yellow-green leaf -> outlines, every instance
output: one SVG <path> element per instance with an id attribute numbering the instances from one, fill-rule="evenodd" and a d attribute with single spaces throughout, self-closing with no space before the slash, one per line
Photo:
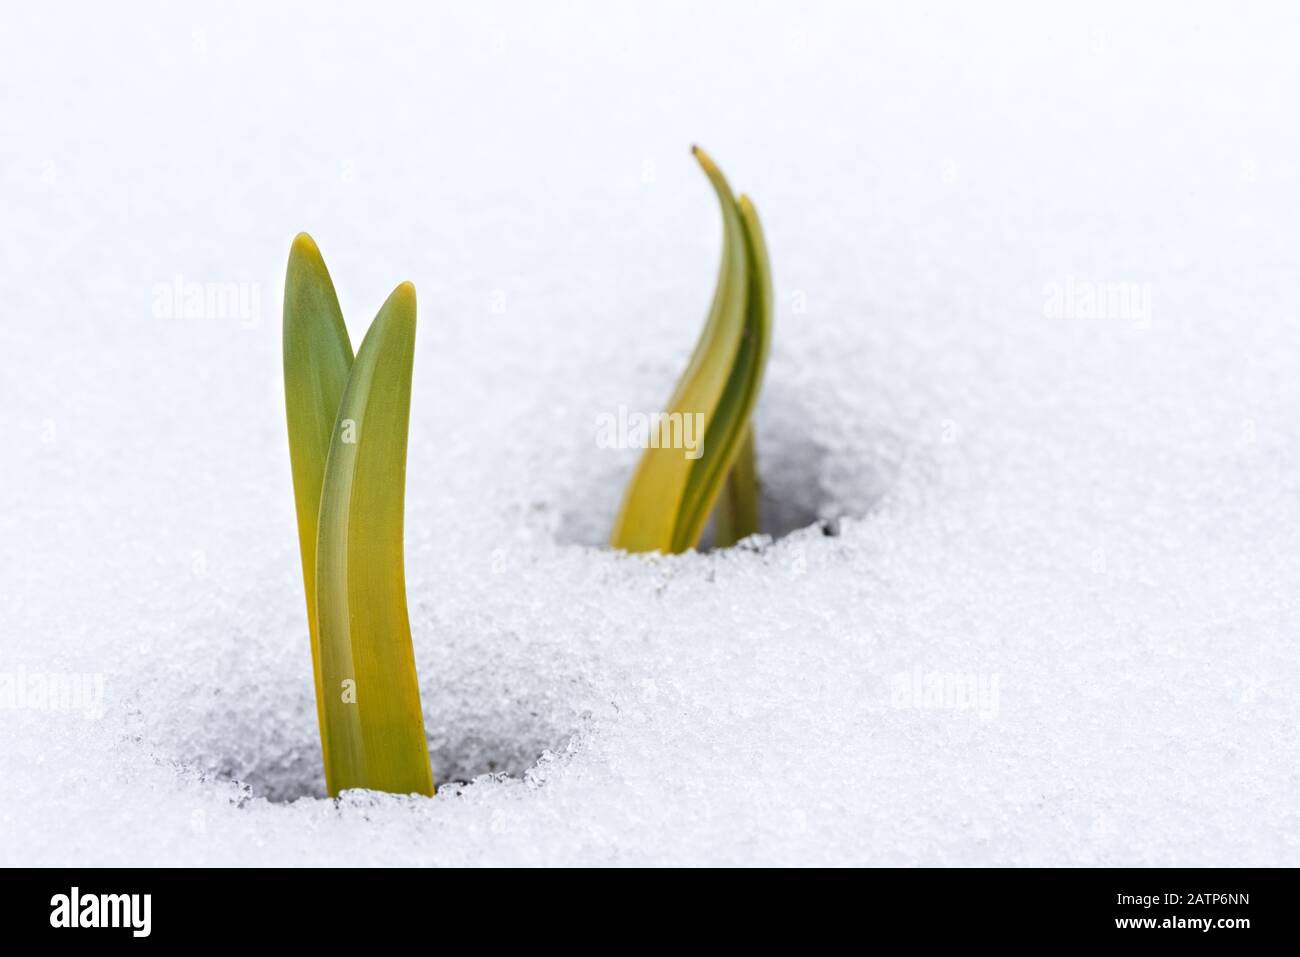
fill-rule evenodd
<path id="1" fill-rule="evenodd" d="M 723 216 L 723 252 L 716 291 L 704 330 L 689 363 L 667 406 L 668 421 L 702 412 L 706 421 L 702 454 L 693 460 L 667 441 L 646 449 L 629 485 L 611 536 L 611 546 L 632 551 L 680 552 L 696 546 L 741 452 L 751 457 L 731 479 L 736 488 L 719 520 L 722 532 L 733 541 L 759 529 L 752 443 L 746 441 L 766 362 L 771 332 L 771 279 L 766 250 L 756 212 L 746 196 L 737 201 L 720 170 L 702 150 L 693 150 L 716 192 Z"/>
<path id="2" fill-rule="evenodd" d="M 721 492 L 714 513 L 714 546 L 722 548 L 731 546 L 760 530 L 760 507 L 752 427 L 747 428 L 739 451 Z"/>
<path id="3" fill-rule="evenodd" d="M 304 232 L 294 239 L 288 262 L 284 295 L 283 328 L 283 360 L 289 445 L 318 709 L 318 719 L 324 727 L 323 696 L 320 680 L 319 639 L 316 614 L 316 552 L 321 490 L 332 432 L 353 360 L 353 352 L 332 282 L 316 243 Z"/>
<path id="4" fill-rule="evenodd" d="M 400 793 L 434 793 L 405 597 L 403 542 L 405 468 L 416 317 L 415 291 L 409 283 L 402 283 L 384 303 L 358 351 L 340 403 L 330 443 L 322 489 L 316 562 L 317 612 L 324 709 L 322 736 L 329 794 L 356 787 Z"/>

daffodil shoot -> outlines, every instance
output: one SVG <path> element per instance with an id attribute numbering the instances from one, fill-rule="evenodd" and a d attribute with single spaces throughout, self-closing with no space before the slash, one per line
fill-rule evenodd
<path id="1" fill-rule="evenodd" d="M 716 164 L 698 146 L 692 150 L 718 197 L 723 221 L 722 259 L 714 298 L 697 346 L 663 413 L 644 425 L 643 454 L 627 488 L 609 541 L 612 547 L 629 551 L 678 553 L 698 546 L 711 514 L 714 518 L 714 542 L 725 547 L 761 530 L 755 444 L 750 419 L 758 397 L 770 344 L 772 321 L 772 282 L 765 243 L 756 210 L 746 195 L 736 197 Z M 689 423 L 698 430 L 688 446 L 684 445 Z"/>
<path id="2" fill-rule="evenodd" d="M 405 469 L 416 320 L 416 292 L 410 283 L 401 283 L 383 304 L 354 356 L 332 281 L 316 244 L 304 232 L 293 241 L 286 278 L 283 325 L 284 374 L 290 451 L 326 785 L 331 797 L 348 788 L 431 795 L 434 791 L 406 603 L 403 546 Z"/>

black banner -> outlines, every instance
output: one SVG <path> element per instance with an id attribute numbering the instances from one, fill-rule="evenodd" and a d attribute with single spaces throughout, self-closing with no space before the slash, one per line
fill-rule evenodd
<path id="1" fill-rule="evenodd" d="M 724 941 L 781 931 L 816 940 L 829 931 L 884 941 L 899 934 L 925 945 L 946 941 L 985 946 L 1002 942 L 1113 941 L 1181 946 L 1199 940 L 1226 947 L 1293 938 L 1296 883 L 1294 870 L 1179 869 L 1053 870 L 867 870 L 824 872 L 776 872 L 605 874 L 594 884 L 581 872 L 546 875 L 396 870 L 14 870 L 4 871 L 0 913 L 7 931 L 57 937 L 77 934 L 81 943 L 188 943 L 247 932 L 255 939 L 335 946 L 349 942 L 375 943 L 390 934 L 473 946 L 480 930 L 485 944 L 505 933 L 515 940 L 532 933 L 561 946 L 559 933 L 575 933 L 589 946 L 583 925 L 607 926 L 610 919 L 658 935 L 687 931 L 695 944 L 703 934 Z M 481 925 L 480 916 L 493 913 L 503 918 Z"/>

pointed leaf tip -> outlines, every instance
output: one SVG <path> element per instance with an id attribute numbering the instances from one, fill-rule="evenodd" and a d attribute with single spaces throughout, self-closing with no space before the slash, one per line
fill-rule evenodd
<path id="1" fill-rule="evenodd" d="M 298 233 L 294 238 L 291 247 L 291 256 L 300 255 L 306 255 L 318 258 L 321 256 L 319 249 L 313 238 L 307 232 L 303 231 Z"/>
<path id="2" fill-rule="evenodd" d="M 721 176 L 721 173 L 715 162 L 705 150 L 698 146 L 692 146 L 692 153 L 701 166 L 711 178 L 715 175 Z"/>
<path id="3" fill-rule="evenodd" d="M 416 302 L 416 290 L 414 284 L 409 281 L 404 281 L 397 286 L 390 295 L 389 300 L 394 302 L 394 304 L 409 308 L 413 310 Z"/>
<path id="4" fill-rule="evenodd" d="M 416 322 L 417 308 L 415 285 L 407 281 L 399 284 L 390 294 L 381 307 L 372 327 L 380 327 L 387 333 L 399 329 L 413 336 Z"/>

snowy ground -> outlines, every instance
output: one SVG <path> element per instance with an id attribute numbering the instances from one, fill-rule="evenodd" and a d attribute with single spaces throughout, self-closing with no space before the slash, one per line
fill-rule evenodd
<path id="1" fill-rule="evenodd" d="M 1300 17 L 1293 5 L 1077 4 L 1072 12 L 906 3 L 863 11 L 789 4 L 510 7 L 214 5 L 8 9 L 0 36 L 0 397 L 9 436 L 0 448 L 0 682 L 88 674 L 102 681 L 102 706 L 53 711 L 18 696 L 0 704 L 0 864 L 83 864 L 1299 864 L 1300 244 Z M 281 396 L 278 296 L 290 240 L 302 228 L 316 236 L 334 276 L 355 341 L 396 282 L 414 280 L 420 303 L 407 499 L 408 590 L 438 797 L 324 799 Z M 779 306 L 756 434 L 775 542 L 666 560 L 615 555 L 601 547 L 636 453 L 596 448 L 598 414 L 659 408 L 690 353 L 712 290 L 721 234 L 716 206 L 687 149 L 698 140 L 757 203 L 769 236 Z M 164 287 L 240 283 L 248 309 L 169 317 Z M 936 703 L 924 693 L 936 679 L 972 681 L 977 696 Z"/>

